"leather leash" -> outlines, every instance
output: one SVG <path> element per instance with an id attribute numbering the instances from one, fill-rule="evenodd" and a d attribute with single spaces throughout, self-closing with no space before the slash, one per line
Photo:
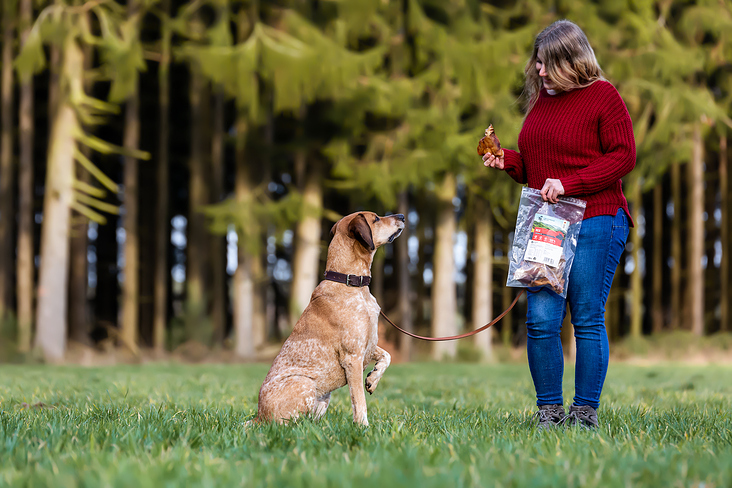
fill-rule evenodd
<path id="1" fill-rule="evenodd" d="M 516 296 L 510 306 L 497 317 L 487 324 L 475 330 L 458 335 L 438 338 L 421 336 L 409 332 L 401 328 L 391 321 L 385 313 L 381 309 L 380 314 L 388 323 L 401 332 L 414 338 L 427 341 L 442 341 L 455 340 L 471 336 L 483 331 L 501 320 L 515 305 L 520 297 L 525 293 L 526 289 L 522 289 L 520 293 Z M 327 280 L 344 284 L 354 287 L 361 287 L 370 285 L 370 276 L 362 276 L 352 275 L 331 271 L 326 271 L 323 277 Z"/>
<path id="2" fill-rule="evenodd" d="M 414 338 L 427 341 L 442 341 L 455 340 L 471 336 L 483 331 L 499 321 L 514 307 L 520 297 L 525 293 L 526 289 L 522 289 L 520 293 L 516 296 L 510 306 L 497 317 L 487 324 L 475 330 L 458 335 L 438 338 L 421 336 L 414 334 L 403 329 L 398 326 L 387 317 L 383 310 L 380 313 L 388 323 L 401 332 Z"/>

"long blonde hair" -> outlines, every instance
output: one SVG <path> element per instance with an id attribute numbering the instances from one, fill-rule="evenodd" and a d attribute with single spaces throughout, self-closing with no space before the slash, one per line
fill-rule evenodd
<path id="1" fill-rule="evenodd" d="M 524 95 L 526 99 L 526 115 L 530 112 L 537 100 L 542 86 L 542 81 L 536 68 L 537 61 L 540 56 L 549 78 L 560 91 L 567 91 L 588 86 L 596 81 L 604 79 L 603 74 L 592 48 L 585 34 L 580 27 L 568 20 L 558 20 L 547 27 L 537 35 L 534 43 L 533 52 L 524 69 L 525 75 Z"/>

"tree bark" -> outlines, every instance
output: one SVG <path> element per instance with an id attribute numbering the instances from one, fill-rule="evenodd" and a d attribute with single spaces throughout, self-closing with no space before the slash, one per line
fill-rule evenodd
<path id="1" fill-rule="evenodd" d="M 501 342 L 504 347 L 510 347 L 512 343 L 512 326 L 514 314 L 512 309 L 504 317 L 501 321 Z M 501 305 L 502 310 L 507 310 L 514 297 L 514 290 L 510 287 L 504 286 L 501 295 L 502 302 Z M 512 251 L 512 243 L 509 238 L 509 231 L 504 229 L 503 235 L 504 239 L 504 256 L 506 256 L 506 271 L 508 268 L 508 260 Z"/>
<path id="2" fill-rule="evenodd" d="M 632 245 L 632 254 L 634 265 L 630 281 L 631 309 L 630 332 L 630 336 L 634 338 L 640 338 L 642 335 L 643 309 L 643 280 L 640 259 L 642 244 L 642 239 L 637 229 L 634 229 L 630 237 Z M 635 223 L 640 222 L 641 208 L 642 204 L 641 181 L 639 177 L 633 180 L 630 195 L 632 210 L 632 216 Z"/>
<path id="3" fill-rule="evenodd" d="M 473 330 L 477 329 L 491 321 L 494 315 L 493 310 L 493 219 L 490 209 L 484 199 L 475 197 L 474 248 L 475 257 L 473 279 L 473 290 L 472 325 Z M 483 360 L 487 362 L 493 361 L 493 349 L 492 345 L 493 329 L 489 328 L 475 336 L 475 345 L 480 352 Z"/>
<path id="4" fill-rule="evenodd" d="M 253 257 L 247 252 L 243 234 L 238 234 L 238 265 L 234 275 L 233 297 L 234 345 L 234 352 L 237 357 L 245 359 L 253 359 L 255 355 L 255 345 L 253 336 L 254 326 L 253 316 L 254 302 L 254 282 L 252 268 Z M 242 207 L 251 202 L 251 195 L 252 191 L 245 151 L 245 144 L 248 127 L 245 114 L 241 111 L 238 116 L 236 128 L 236 161 L 235 194 L 237 201 Z"/>
<path id="5" fill-rule="evenodd" d="M 681 274 L 682 270 L 681 239 L 682 228 L 683 222 L 681 218 L 681 170 L 679 164 L 672 164 L 671 171 L 672 198 L 674 213 L 671 228 L 671 255 L 672 259 L 671 276 L 671 317 L 670 326 L 672 330 L 676 330 L 682 327 L 682 314 L 683 308 Z"/>
<path id="6" fill-rule="evenodd" d="M 660 183 L 655 186 L 653 193 L 653 250 L 651 254 L 652 280 L 652 329 L 653 333 L 660 333 L 664 328 L 664 312 L 663 295 L 662 291 L 663 287 L 663 228 L 663 216 L 665 211 L 663 199 L 663 187 Z"/>
<path id="7" fill-rule="evenodd" d="M 728 145 L 726 135 L 721 135 L 720 140 L 719 169 L 721 204 L 722 213 L 721 226 L 722 257 L 720 267 L 721 295 L 720 306 L 721 304 L 720 332 L 727 332 L 730 328 L 730 295 L 730 262 L 729 254 L 732 250 L 732 243 L 730 243 L 730 220 L 732 217 L 730 210 L 728 156 Z"/>
<path id="8" fill-rule="evenodd" d="M 294 325 L 309 302 L 312 293 L 319 281 L 319 273 L 321 246 L 321 214 L 323 206 L 323 186 L 322 166 L 316 162 L 307 166 L 306 155 L 301 150 L 296 156 L 296 165 L 301 165 L 303 177 L 301 189 L 303 196 L 303 214 L 296 226 L 293 262 L 293 275 L 291 291 L 290 312 L 290 327 Z"/>
<path id="9" fill-rule="evenodd" d="M 169 274 L 168 265 L 168 248 L 170 240 L 169 197 L 169 136 L 170 82 L 169 69 L 171 57 L 171 42 L 172 32 L 167 22 L 163 22 L 161 44 L 161 57 L 158 74 L 159 90 L 159 123 L 158 146 L 157 185 L 155 245 L 154 295 L 153 344 L 154 351 L 159 355 L 165 350 L 166 338 L 168 287 Z M 163 0 L 160 7 L 166 17 L 170 11 L 170 0 Z"/>
<path id="10" fill-rule="evenodd" d="M 232 305 L 233 311 L 234 351 L 236 356 L 243 359 L 255 359 L 256 353 L 255 322 L 255 280 L 256 264 L 254 260 L 258 258 L 250 254 L 244 241 L 244 236 L 239 231 L 237 249 L 238 265 L 234 275 Z M 235 197 L 243 212 L 247 210 L 247 206 L 251 204 L 253 187 L 249 166 L 246 156 L 246 144 L 249 128 L 247 114 L 244 109 L 238 108 L 236 127 L 235 160 L 236 167 L 235 184 Z M 237 38 L 240 43 L 245 41 L 253 26 L 258 20 L 258 2 L 251 2 L 248 10 L 241 9 L 239 13 Z"/>
<path id="11" fill-rule="evenodd" d="M 19 114 L 19 152 L 18 192 L 19 202 L 17 256 L 17 292 L 18 348 L 19 353 L 29 353 L 31 348 L 34 294 L 34 205 L 33 141 L 34 137 L 33 100 L 33 76 L 21 80 Z M 20 5 L 20 16 L 21 44 L 24 44 L 30 32 L 32 20 L 32 0 L 21 0 Z"/>
<path id="12" fill-rule="evenodd" d="M 190 171 L 189 184 L 189 204 L 186 277 L 187 288 L 186 338 L 206 343 L 210 340 L 210 330 L 206 320 L 207 300 L 205 292 L 206 286 L 206 244 L 208 239 L 205 218 L 201 210 L 207 202 L 206 179 L 204 155 L 205 136 L 204 105 L 208 103 L 203 75 L 193 65 L 189 93 L 191 108 L 191 152 L 189 164 Z"/>
<path id="13" fill-rule="evenodd" d="M 77 216 L 71 220 L 70 234 L 69 281 L 68 337 L 76 342 L 85 343 L 89 342 L 90 324 L 90 314 L 88 296 L 88 218 L 81 216 Z M 84 59 L 85 73 L 92 68 L 93 54 L 93 47 L 85 44 L 82 48 Z M 87 170 L 77 166 L 74 171 L 79 180 L 91 184 L 91 178 Z M 91 149 L 83 145 L 80 150 L 86 157 L 90 157 Z M 85 91 L 89 92 L 92 84 L 91 80 L 86 79 L 84 85 Z"/>
<path id="14" fill-rule="evenodd" d="M 76 342 L 85 343 L 89 340 L 88 336 L 90 331 L 89 324 L 88 299 L 88 260 L 87 256 L 88 246 L 88 219 L 78 216 L 72 220 L 70 231 L 69 282 L 68 286 L 69 300 L 68 320 L 69 338 Z"/>
<path id="15" fill-rule="evenodd" d="M 408 220 L 401 235 L 395 242 L 396 265 L 398 280 L 398 306 L 401 323 L 402 328 L 409 332 L 413 332 L 413 317 L 412 308 L 415 304 L 411 296 L 408 247 L 409 235 L 409 223 Z M 404 334 L 400 335 L 400 353 L 404 361 L 411 361 L 413 346 L 413 341 L 411 337 Z M 398 211 L 408 219 L 409 213 L 409 208 L 408 193 L 406 191 L 399 193 Z"/>
<path id="16" fill-rule="evenodd" d="M 124 275 L 122 305 L 122 316 L 120 336 L 126 347 L 136 354 L 138 350 L 139 322 L 139 267 L 140 253 L 138 219 L 139 210 L 138 179 L 139 168 L 137 159 L 131 156 L 124 156 L 124 211 L 123 224 L 125 232 L 124 257 Z M 134 93 L 126 100 L 126 113 L 123 146 L 127 149 L 137 150 L 139 146 L 140 127 L 139 110 L 139 93 L 137 87 Z"/>
<path id="17" fill-rule="evenodd" d="M 432 307 L 432 334 L 437 337 L 457 334 L 457 326 L 456 319 L 457 309 L 456 288 L 454 280 L 455 267 L 453 249 L 454 245 L 453 240 L 456 230 L 456 225 L 453 199 L 456 195 L 456 179 L 454 174 L 447 173 L 438 191 L 436 200 L 438 205 L 433 264 L 434 274 L 431 297 Z M 432 353 L 433 359 L 440 360 L 446 358 L 453 358 L 457 351 L 457 345 L 455 341 L 434 342 Z"/>
<path id="18" fill-rule="evenodd" d="M 225 236 L 212 234 L 210 238 L 210 251 L 212 283 L 211 306 L 211 312 L 213 343 L 217 346 L 222 346 L 226 325 L 225 302 L 226 293 L 225 286 L 226 249 Z M 211 151 L 211 163 L 212 177 L 211 188 L 212 196 L 211 201 L 216 204 L 224 198 L 224 142 L 225 130 L 224 94 L 219 91 L 214 96 L 213 129 Z"/>
<path id="19" fill-rule="evenodd" d="M 704 320 L 704 278 L 702 266 L 702 258 L 704 254 L 704 240 L 705 236 L 703 215 L 704 211 L 704 174 L 703 143 L 700 124 L 698 123 L 694 126 L 692 159 L 688 167 L 688 179 L 690 188 L 688 205 L 689 211 L 688 253 L 689 259 L 689 290 L 688 294 L 689 302 L 689 321 L 692 333 L 701 336 L 705 333 Z"/>
<path id="20" fill-rule="evenodd" d="M 74 109 L 67 95 L 70 85 L 82 90 L 83 58 L 82 51 L 73 38 L 65 40 L 62 73 L 60 82 L 68 88 L 60 91 L 65 94 L 56 111 L 56 119 L 53 125 L 49 150 L 41 241 L 41 263 L 39 275 L 38 302 L 36 320 L 37 328 L 36 343 L 47 361 L 55 362 L 63 359 L 66 347 L 66 321 L 70 209 L 73 199 L 72 187 L 73 181 L 74 157 L 76 147 L 75 132 L 80 130 Z"/>
<path id="21" fill-rule="evenodd" d="M 3 39 L 2 54 L 2 67 L 0 73 L 0 121 L 2 128 L 0 135 L 0 320 L 5 319 L 7 314 L 12 310 L 11 299 L 11 288 L 14 258 L 13 253 L 14 191 L 13 142 L 14 129 L 13 116 L 14 108 L 13 85 L 13 48 L 15 32 L 15 12 L 11 2 L 5 1 L 3 5 L 2 16 Z"/>

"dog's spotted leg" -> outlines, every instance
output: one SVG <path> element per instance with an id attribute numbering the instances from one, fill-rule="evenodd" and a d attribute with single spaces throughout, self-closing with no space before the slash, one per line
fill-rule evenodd
<path id="1" fill-rule="evenodd" d="M 366 376 L 365 383 L 366 391 L 372 394 L 376 388 L 382 376 L 390 364 L 391 358 L 390 354 L 381 348 L 377 346 L 374 350 L 371 360 L 375 361 L 375 365 L 371 372 Z"/>
<path id="2" fill-rule="evenodd" d="M 312 410 L 312 414 L 315 419 L 321 418 L 326 412 L 330 402 L 331 396 L 330 392 L 315 399 L 315 403 Z"/>
<path id="3" fill-rule="evenodd" d="M 363 372 L 363 356 L 359 357 L 349 355 L 342 360 L 342 365 L 345 371 L 346 378 L 350 393 L 353 411 L 353 418 L 354 422 L 365 426 L 369 426 L 367 415 L 367 408 L 366 404 L 364 386 L 361 381 Z"/>

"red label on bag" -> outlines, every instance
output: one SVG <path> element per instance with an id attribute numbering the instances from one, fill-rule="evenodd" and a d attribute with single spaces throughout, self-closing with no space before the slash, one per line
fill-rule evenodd
<path id="1" fill-rule="evenodd" d="M 562 244 L 569 226 L 569 221 L 546 215 L 538 214 L 535 217 L 531 227 L 531 237 L 528 243 L 524 260 L 542 263 L 554 267 L 558 266 L 562 253 Z"/>

